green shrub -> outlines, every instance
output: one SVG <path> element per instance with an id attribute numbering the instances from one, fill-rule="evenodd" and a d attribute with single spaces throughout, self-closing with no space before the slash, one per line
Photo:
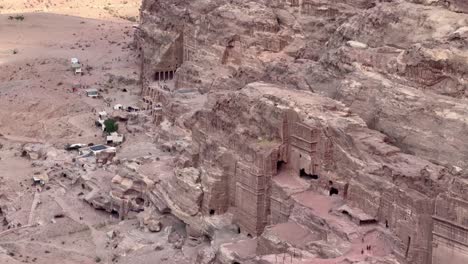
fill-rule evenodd
<path id="1" fill-rule="evenodd" d="M 105 129 L 106 132 L 109 133 L 117 132 L 118 130 L 118 124 L 115 120 L 111 119 L 108 119 L 104 121 Z"/>

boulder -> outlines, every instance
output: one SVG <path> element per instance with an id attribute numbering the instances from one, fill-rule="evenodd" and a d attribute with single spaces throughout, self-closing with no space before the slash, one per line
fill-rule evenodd
<path id="1" fill-rule="evenodd" d="M 211 247 L 207 247 L 199 251 L 198 252 L 195 264 L 214 264 L 215 262 L 216 255 L 216 251 Z"/>

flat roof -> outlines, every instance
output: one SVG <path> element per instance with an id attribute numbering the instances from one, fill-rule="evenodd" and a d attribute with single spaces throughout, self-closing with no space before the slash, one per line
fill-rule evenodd
<path id="1" fill-rule="evenodd" d="M 97 146 L 92 146 L 89 148 L 93 151 L 98 151 L 107 149 L 108 147 L 104 145 L 95 145 Z"/>

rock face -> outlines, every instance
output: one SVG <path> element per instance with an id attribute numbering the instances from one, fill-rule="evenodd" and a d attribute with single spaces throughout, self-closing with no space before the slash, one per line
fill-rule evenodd
<path id="1" fill-rule="evenodd" d="M 308 0 L 250 1 L 200 0 L 189 1 L 144 0 L 142 7 L 142 22 L 136 34 L 136 42 L 142 56 L 143 99 L 157 129 L 160 142 L 172 158 L 168 159 L 141 196 L 146 197 L 158 208 L 170 211 L 195 230 L 210 235 L 222 225 L 217 217 L 229 219 L 239 227 L 238 231 L 249 236 L 259 236 L 257 249 L 258 261 L 276 263 L 267 255 L 289 253 L 295 258 L 322 259 L 335 259 L 335 263 L 356 263 L 365 257 L 360 248 L 367 239 L 373 243 L 371 263 L 467 263 L 468 247 L 464 238 L 468 225 L 464 219 L 467 198 L 463 190 L 467 176 L 468 134 L 467 81 L 468 7 L 464 1 L 400 0 L 391 1 L 345 0 L 330 1 Z M 298 230 L 306 229 L 313 243 L 307 243 L 283 233 L 284 226 Z M 234 255 L 217 260 L 247 261 Z M 240 246 L 238 256 L 252 255 L 243 253 Z"/>
<path id="2" fill-rule="evenodd" d="M 239 89 L 249 82 L 262 80 L 281 84 L 287 87 L 318 92 L 343 102 L 362 117 L 371 127 L 386 134 L 408 153 L 416 154 L 429 159 L 452 164 L 466 168 L 467 143 L 466 136 L 466 100 L 468 93 L 466 80 L 468 24 L 465 1 L 382 1 L 378 3 L 363 0 L 315 1 L 210 1 L 206 0 L 190 1 L 161 1 L 146 0 L 142 8 L 142 23 L 137 39 L 143 55 L 143 79 L 147 88 L 153 82 L 163 79 L 172 80 L 177 89 L 196 88 L 204 91 L 223 89 Z"/>

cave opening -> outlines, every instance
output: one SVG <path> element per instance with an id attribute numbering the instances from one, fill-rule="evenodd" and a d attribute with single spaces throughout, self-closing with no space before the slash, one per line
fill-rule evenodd
<path id="1" fill-rule="evenodd" d="M 339 190 L 337 188 L 333 187 L 331 187 L 329 191 L 329 196 L 337 195 L 339 194 Z"/>
<path id="2" fill-rule="evenodd" d="M 346 210 L 342 210 L 341 213 L 349 219 L 347 220 L 352 220 L 352 217 L 350 213 Z"/>
<path id="3" fill-rule="evenodd" d="M 210 209 L 209 213 L 210 215 L 214 215 L 215 214 L 215 210 L 214 209 Z"/>
<path id="4" fill-rule="evenodd" d="M 315 174 L 309 174 L 305 172 L 305 169 L 301 169 L 299 175 L 300 173 L 300 178 L 307 179 L 305 180 L 310 180 L 314 179 L 315 180 L 319 179 L 319 176 Z"/>
<path id="5" fill-rule="evenodd" d="M 117 211 L 113 209 L 111 212 L 111 216 L 115 218 L 119 218 L 119 215 L 118 211 Z"/>
<path id="6" fill-rule="evenodd" d="M 138 196 L 135 200 L 136 204 L 139 205 L 143 205 L 145 201 L 143 198 L 139 197 Z"/>
<path id="7" fill-rule="evenodd" d="M 388 220 L 385 220 L 385 227 L 388 228 L 389 228 L 389 225 Z"/>

